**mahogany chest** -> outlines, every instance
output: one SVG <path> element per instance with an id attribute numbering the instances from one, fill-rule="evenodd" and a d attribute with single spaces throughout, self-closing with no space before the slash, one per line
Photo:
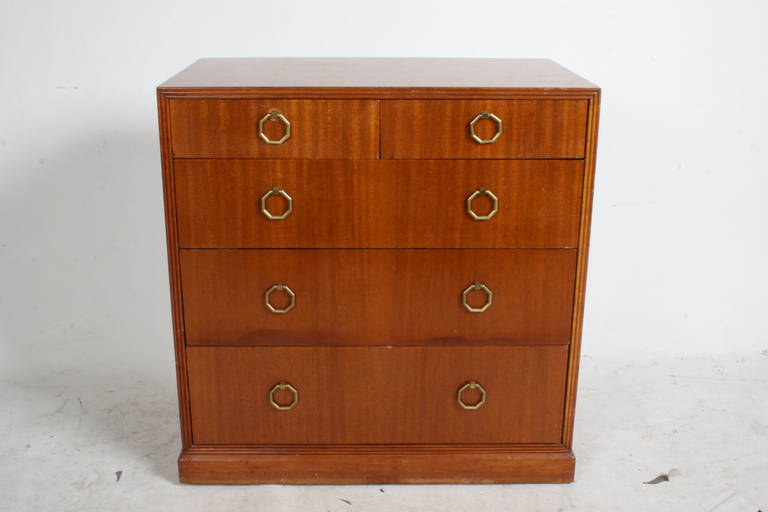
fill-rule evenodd
<path id="1" fill-rule="evenodd" d="M 549 60 L 391 59 L 201 59 L 158 88 L 164 194 L 183 451 L 179 459 L 180 480 L 189 483 L 457 483 L 568 482 L 574 478 L 572 442 L 598 122 L 600 89 Z"/>

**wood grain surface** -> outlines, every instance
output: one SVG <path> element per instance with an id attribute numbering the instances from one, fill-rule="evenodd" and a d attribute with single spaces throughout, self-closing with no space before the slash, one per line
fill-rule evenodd
<path id="1" fill-rule="evenodd" d="M 578 384 L 578 379 L 583 327 L 587 278 L 587 269 L 594 189 L 600 105 L 600 96 L 599 92 L 590 100 L 587 155 L 585 162 L 584 184 L 582 188 L 582 205 L 580 217 L 579 245 L 577 263 L 576 285 L 573 308 L 572 339 L 569 355 L 568 384 L 566 398 L 566 415 L 564 420 L 563 443 L 568 448 L 572 447 Z"/>
<path id="2" fill-rule="evenodd" d="M 202 59 L 158 88 L 164 195 L 181 428 L 180 480 L 192 483 L 474 483 L 565 482 L 573 480 L 572 442 L 585 293 L 600 95 L 598 87 L 548 60 L 470 59 Z M 470 221 L 464 208 L 465 196 L 477 186 L 499 191 L 499 212 L 489 222 Z M 284 187 L 294 198 L 294 212 L 284 221 L 267 221 L 259 211 L 258 198 L 271 187 Z M 282 111 L 292 122 L 292 137 L 283 145 L 268 145 L 258 137 L 258 120 L 272 109 Z M 491 111 L 503 120 L 503 133 L 494 144 L 479 145 L 470 138 L 468 123 L 478 112 Z M 471 314 L 461 307 L 461 290 L 479 280 L 494 290 L 493 305 L 485 313 Z M 282 316 L 267 312 L 263 292 L 280 281 L 296 290 L 296 308 Z M 473 378 L 488 388 L 488 402 L 476 411 L 461 410 L 454 399 L 457 387 Z M 276 411 L 267 401 L 267 389 L 284 379 L 300 389 L 300 403 L 291 411 Z M 476 124 L 479 136 L 491 137 L 495 126 L 487 119 Z M 283 133 L 280 123 L 268 122 L 265 130 L 274 139 Z M 287 305 L 287 294 L 277 291 L 270 300 L 278 307 Z M 469 302 L 479 307 L 485 295 L 472 291 Z M 280 209 L 280 200 L 272 197 L 269 208 Z M 290 398 L 278 391 L 281 404 Z"/>
<path id="3" fill-rule="evenodd" d="M 185 250 L 180 252 L 186 339 L 188 345 L 370 345 L 545 344 L 564 345 L 569 344 L 576 252 L 569 250 Z M 462 292 L 474 282 L 483 282 L 493 293 L 493 303 L 484 313 L 469 313 L 461 305 Z M 286 314 L 273 314 L 265 306 L 264 292 L 277 283 L 287 284 L 296 295 L 295 307 Z M 486 302 L 486 296 L 482 291 L 472 291 L 468 296 L 469 305 L 478 308 Z M 274 307 L 283 308 L 288 305 L 288 294 L 276 291 L 270 298 Z"/>
<path id="4" fill-rule="evenodd" d="M 587 100 L 524 99 L 516 100 L 489 100 L 390 100 L 381 102 L 381 153 L 383 158 L 583 158 L 586 140 Z M 470 137 L 469 123 L 481 112 L 491 112 L 502 121 L 502 133 L 494 143 L 480 145 Z M 491 139 L 498 128 L 493 120 L 481 120 L 475 125 L 477 135 L 482 139 Z"/>
<path id="5" fill-rule="evenodd" d="M 556 443 L 561 437 L 567 346 L 541 347 L 188 347 L 188 354 L 194 443 L 210 444 L 459 443 Z M 291 410 L 277 410 L 268 402 L 268 392 L 276 383 L 285 381 L 299 391 L 298 404 Z M 486 389 L 486 402 L 476 410 L 463 410 L 457 402 L 457 390 L 472 379 Z M 479 396 L 466 392 L 463 399 L 472 404 Z M 279 397 L 287 404 L 291 397 Z"/>
<path id="6" fill-rule="evenodd" d="M 549 59 L 457 59 L 435 58 L 205 58 L 197 61 L 161 85 L 160 89 L 166 92 L 186 88 L 216 88 L 221 95 L 229 89 L 252 89 L 266 92 L 288 88 L 301 91 L 306 89 L 328 93 L 327 89 L 342 89 L 352 93 L 363 90 L 375 97 L 395 89 L 406 95 L 414 94 L 413 89 L 425 89 L 431 92 L 446 88 L 474 89 L 477 94 L 486 89 L 537 89 L 539 93 L 548 90 L 575 90 L 593 91 L 597 89 L 595 85 Z"/>
<path id="7" fill-rule="evenodd" d="M 199 451 L 193 448 L 184 450 L 179 459 L 179 474 L 181 482 L 196 484 L 335 484 L 342 482 L 349 484 L 488 484 L 511 483 L 563 483 L 573 481 L 575 460 L 571 451 L 566 449 L 556 452 L 542 452 L 532 449 L 525 451 L 510 451 L 498 446 L 492 451 L 483 450 L 427 452 L 392 447 L 388 450 L 374 450 L 368 447 L 357 453 L 340 453 L 332 449 L 317 453 L 303 453 L 299 447 L 281 453 L 267 452 L 232 453 L 225 447 L 220 447 L 215 451 Z"/>
<path id="8" fill-rule="evenodd" d="M 489 248 L 577 248 L 583 165 L 580 161 L 514 160 L 405 160 L 399 161 L 361 160 L 178 160 L 174 163 L 179 242 L 185 248 Z M 293 212 L 285 220 L 271 220 L 261 213 L 260 198 L 272 188 L 283 188 L 293 199 Z M 498 199 L 498 212 L 488 221 L 475 221 L 467 212 L 467 197 L 480 188 L 489 189 Z M 477 214 L 488 214 L 492 203 L 482 194 L 472 202 Z M 266 203 L 273 214 L 284 213 L 286 200 L 273 195 Z"/>
<path id="9" fill-rule="evenodd" d="M 177 158 L 377 158 L 379 150 L 379 118 L 378 101 L 346 100 L 300 100 L 278 99 L 240 100 L 178 100 L 170 100 L 171 135 L 173 154 Z M 273 109 L 280 112 L 291 122 L 291 137 L 281 145 L 268 144 L 259 137 L 259 120 Z M 266 121 L 264 130 L 271 140 L 278 140 L 284 133 L 284 124 L 278 121 Z"/>

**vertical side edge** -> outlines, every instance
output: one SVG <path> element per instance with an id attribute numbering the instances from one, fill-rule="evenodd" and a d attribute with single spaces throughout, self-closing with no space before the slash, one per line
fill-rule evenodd
<path id="1" fill-rule="evenodd" d="M 184 325 L 179 260 L 178 232 L 176 214 L 173 169 L 173 157 L 171 143 L 170 108 L 169 101 L 162 91 L 158 90 L 157 94 L 162 170 L 167 247 L 174 344 L 182 444 L 183 449 L 190 447 L 192 443 L 191 423 L 187 379 L 187 372 Z"/>
<path id="2" fill-rule="evenodd" d="M 378 119 L 377 118 L 378 127 L 377 125 L 378 137 L 378 145 L 376 159 L 382 159 L 382 131 L 383 133 L 382 124 L 382 102 L 381 98 L 376 100 Z"/>
<path id="3" fill-rule="evenodd" d="M 589 100 L 586 153 L 584 163 L 584 180 L 582 192 L 582 204 L 579 233 L 578 251 L 572 325 L 571 342 L 569 349 L 564 421 L 562 441 L 563 445 L 570 449 L 572 445 L 580 353 L 581 345 L 589 244 L 596 158 L 600 100 L 600 90 Z"/>

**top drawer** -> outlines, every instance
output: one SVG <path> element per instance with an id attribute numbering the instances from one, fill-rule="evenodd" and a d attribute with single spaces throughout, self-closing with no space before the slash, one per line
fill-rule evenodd
<path id="1" fill-rule="evenodd" d="M 314 100 L 270 99 L 240 100 L 236 99 L 214 100 L 187 100 L 175 99 L 170 102 L 171 142 L 174 158 L 379 158 L 379 117 L 378 100 Z"/>
<path id="2" fill-rule="evenodd" d="M 381 137 L 382 158 L 547 158 L 584 159 L 585 150 L 588 100 L 550 99 L 492 100 L 395 100 L 382 102 Z"/>

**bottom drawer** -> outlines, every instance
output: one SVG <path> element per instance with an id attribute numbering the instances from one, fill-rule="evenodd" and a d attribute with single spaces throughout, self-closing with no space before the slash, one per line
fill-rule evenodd
<path id="1" fill-rule="evenodd" d="M 398 444 L 421 443 L 560 443 L 566 379 L 567 346 L 529 346 L 491 347 L 472 347 L 187 347 L 187 357 L 193 440 L 194 444 Z M 470 408 L 461 407 L 459 397 Z"/>

